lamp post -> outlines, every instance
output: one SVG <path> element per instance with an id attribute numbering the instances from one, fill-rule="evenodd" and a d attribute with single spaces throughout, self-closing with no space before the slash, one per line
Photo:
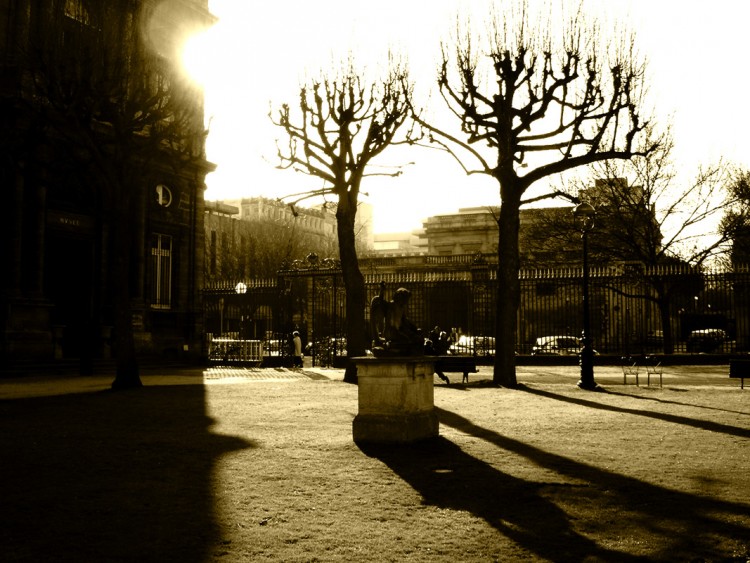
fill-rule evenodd
<path id="1" fill-rule="evenodd" d="M 588 233 L 593 229 L 596 210 L 592 205 L 584 202 L 576 206 L 573 210 L 573 214 L 577 222 L 582 235 L 583 253 L 583 332 L 582 336 L 583 344 L 580 355 L 581 376 L 577 387 L 586 390 L 595 390 L 600 389 L 594 379 L 593 359 L 594 353 L 591 341 L 589 290 L 588 245 Z"/>

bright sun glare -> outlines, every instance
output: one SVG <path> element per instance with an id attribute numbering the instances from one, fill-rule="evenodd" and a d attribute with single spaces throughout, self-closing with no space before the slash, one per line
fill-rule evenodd
<path id="1" fill-rule="evenodd" d="M 426 11 L 422 3 L 399 0 L 381 0 L 379 11 L 364 3 L 329 0 L 334 8 L 322 16 L 318 3 L 283 0 L 276 2 L 253 2 L 238 0 L 210 0 L 211 10 L 218 18 L 214 26 L 185 40 L 181 56 L 184 70 L 204 90 L 206 119 L 211 125 L 206 147 L 207 156 L 218 168 L 208 175 L 206 196 L 210 199 L 229 199 L 254 195 L 279 196 L 306 190 L 313 181 L 309 177 L 276 169 L 279 131 L 268 118 L 269 109 L 285 102 L 294 102 L 301 82 L 327 68 L 343 54 L 352 53 L 358 63 L 373 69 L 385 59 L 390 48 L 406 55 L 412 77 L 430 107 L 442 108 L 440 97 L 426 98 L 434 86 L 441 41 L 450 39 L 458 16 L 475 16 L 478 23 L 499 0 L 434 0 Z M 638 49 L 649 56 L 649 95 L 645 105 L 656 108 L 657 125 L 674 114 L 673 132 L 677 141 L 676 158 L 689 175 L 694 164 L 714 162 L 719 156 L 746 164 L 750 151 L 746 134 L 749 112 L 743 110 L 744 75 L 739 71 L 744 38 L 743 29 L 749 13 L 745 3 L 721 0 L 722 11 L 708 5 L 676 12 L 669 2 L 585 0 L 594 17 L 603 17 L 604 28 L 633 25 L 638 31 Z M 422 218 L 435 214 L 453 212 L 460 207 L 498 203 L 497 184 L 474 175 L 470 180 L 454 162 L 432 152 L 428 156 L 406 157 L 403 161 L 420 160 L 398 179 L 370 179 L 365 189 L 371 194 L 376 232 L 395 232 L 420 228 Z M 710 68 L 715 81 L 692 81 L 695 68 Z M 724 103 L 707 108 L 705 100 L 720 97 Z M 395 210 L 392 202 L 395 192 L 405 203 Z M 549 0 L 530 0 L 529 4 L 547 6 Z M 402 162 L 391 150 L 386 158 Z M 284 34 L 273 22 L 284 21 Z M 559 4 L 579 6 L 578 0 Z"/>
<path id="2" fill-rule="evenodd" d="M 216 70 L 212 62 L 210 45 L 212 40 L 211 30 L 193 35 L 186 40 L 182 52 L 182 65 L 192 79 L 202 86 L 204 86 L 212 80 L 212 73 Z"/>

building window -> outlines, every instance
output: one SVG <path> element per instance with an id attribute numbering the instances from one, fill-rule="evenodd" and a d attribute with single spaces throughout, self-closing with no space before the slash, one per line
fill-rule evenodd
<path id="1" fill-rule="evenodd" d="M 151 283 L 151 291 L 150 300 L 152 308 L 167 309 L 171 308 L 172 283 L 172 236 L 154 233 L 151 240 L 151 267 L 150 271 Z"/>

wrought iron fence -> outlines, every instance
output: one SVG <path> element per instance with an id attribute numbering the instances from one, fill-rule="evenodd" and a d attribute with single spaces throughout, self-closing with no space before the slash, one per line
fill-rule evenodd
<path id="1" fill-rule="evenodd" d="M 598 353 L 624 355 L 670 352 L 679 353 L 730 353 L 750 351 L 750 269 L 743 267 L 728 271 L 701 271 L 684 268 L 645 268 L 637 263 L 590 270 L 590 309 L 593 344 Z M 239 293 L 237 281 L 211 286 L 204 291 L 205 331 L 219 337 L 228 332 L 236 333 L 240 339 L 262 340 L 266 357 L 288 358 L 291 331 L 299 330 L 306 350 L 316 364 L 329 365 L 346 355 L 345 290 L 340 270 L 334 266 L 285 271 L 273 280 L 242 280 Z M 456 341 L 462 336 L 495 336 L 496 273 L 491 265 L 474 264 L 459 270 L 437 272 L 424 270 L 407 273 L 369 274 L 365 276 L 368 301 L 377 294 L 383 281 L 387 299 L 401 286 L 411 290 L 408 317 L 427 333 L 438 326 Z M 548 270 L 527 270 L 520 272 L 521 296 L 515 340 L 518 354 L 532 354 L 538 339 L 554 336 L 581 336 L 582 323 L 582 268 Z"/>

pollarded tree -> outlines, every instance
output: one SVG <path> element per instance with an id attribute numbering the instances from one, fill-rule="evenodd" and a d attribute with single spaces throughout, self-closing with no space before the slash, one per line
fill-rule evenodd
<path id="1" fill-rule="evenodd" d="M 368 84 L 350 64 L 339 76 L 322 78 L 305 85 L 300 89 L 298 111 L 293 111 L 288 103 L 271 115 L 272 122 L 284 130 L 289 142 L 277 149 L 281 168 L 293 169 L 321 179 L 324 183 L 323 188 L 289 196 L 292 204 L 311 198 L 332 196 L 336 205 L 336 211 L 339 254 L 346 293 L 346 324 L 347 352 L 349 357 L 365 355 L 365 316 L 366 296 L 364 278 L 359 267 L 356 245 L 355 219 L 362 182 L 366 176 L 399 175 L 401 170 L 372 172 L 370 165 L 388 146 L 407 142 L 407 136 L 396 136 L 408 118 L 408 106 L 411 89 L 406 70 L 393 63 L 384 79 Z M 356 368 L 349 364 L 344 381 L 356 382 Z"/>
<path id="2" fill-rule="evenodd" d="M 648 154 L 655 145 L 639 146 L 640 134 L 645 125 L 641 117 L 641 95 L 645 69 L 634 54 L 632 39 L 618 48 L 602 41 L 596 28 L 584 25 L 579 17 L 570 19 L 557 39 L 551 29 L 561 29 L 549 18 L 546 29 L 531 27 L 525 5 L 515 22 L 496 16 L 486 45 L 478 49 L 470 32 L 459 33 L 454 46 L 444 45 L 438 76 L 439 90 L 453 117 L 460 122 L 460 132 L 454 133 L 417 114 L 414 119 L 430 133 L 434 144 L 450 153 L 461 165 L 466 173 L 487 175 L 498 182 L 501 204 L 497 218 L 499 233 L 496 313 L 497 329 L 494 383 L 507 386 L 516 386 L 515 351 L 516 316 L 520 300 L 519 265 L 519 208 L 527 202 L 560 195 L 553 192 L 524 200 L 528 190 L 542 180 L 591 163 L 611 159 L 628 159 L 637 154 Z"/>

